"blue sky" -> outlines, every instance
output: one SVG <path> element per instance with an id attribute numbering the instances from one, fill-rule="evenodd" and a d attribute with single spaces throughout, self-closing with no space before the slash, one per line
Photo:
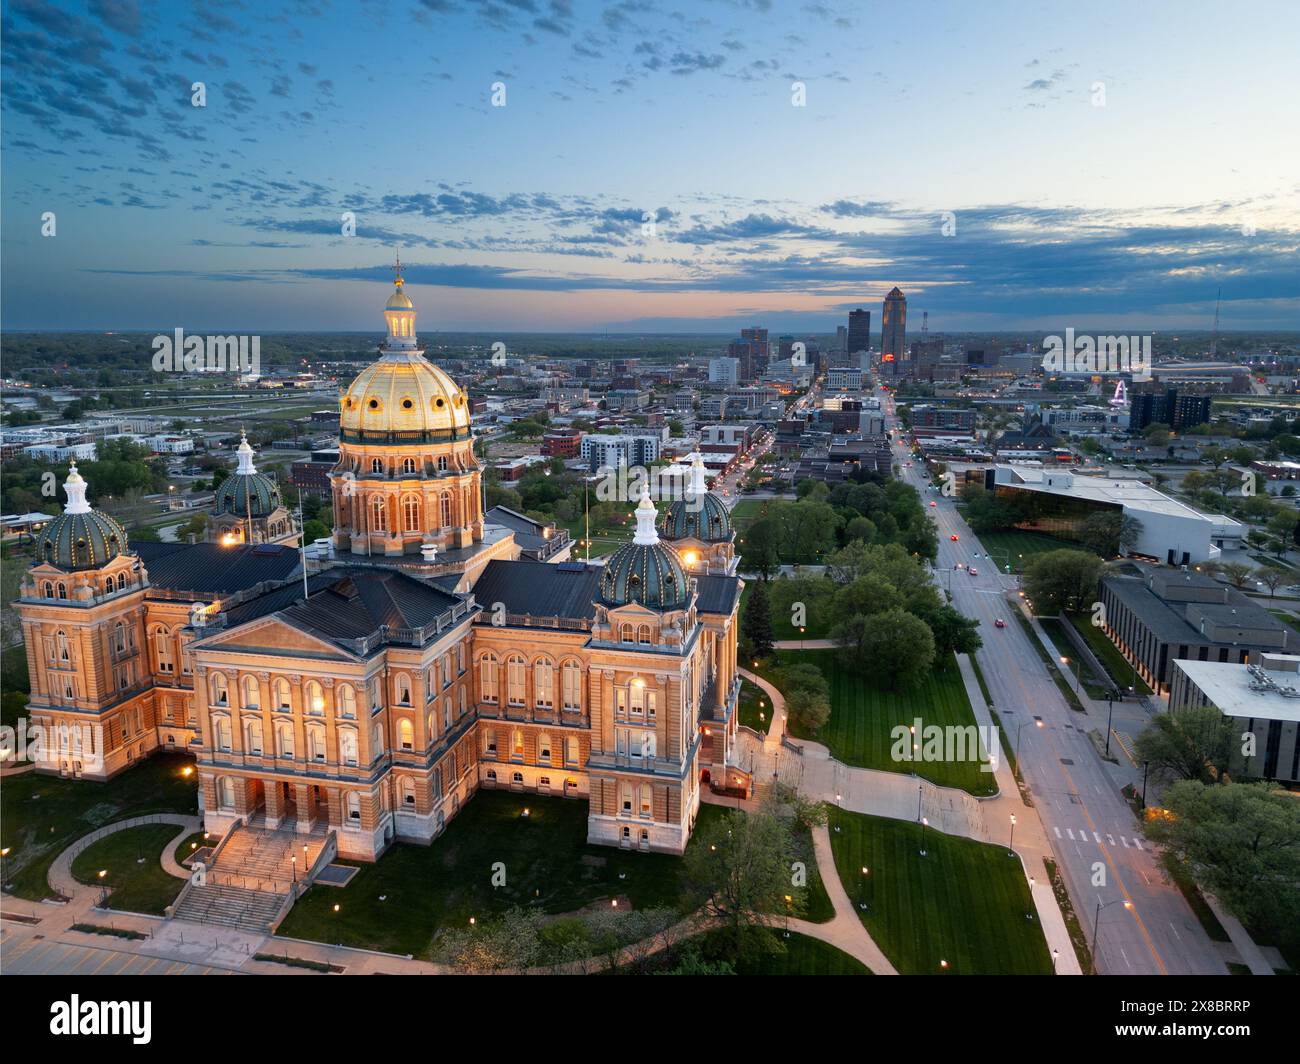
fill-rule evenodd
<path id="1" fill-rule="evenodd" d="M 932 329 L 1208 328 L 1220 285 L 1225 328 L 1300 328 L 1300 10 L 1294 3 L 1032 3 L 629 2 L 604 4 L 532 0 L 187 4 L 104 0 L 81 4 L 12 0 L 3 5 L 3 326 L 7 328 L 375 329 L 398 244 L 424 330 L 729 331 L 750 320 L 780 329 L 830 330 L 857 304 L 874 309 L 895 283 L 906 291 L 914 319 L 928 309 Z M 191 106 L 192 83 L 204 82 L 207 106 Z M 343 211 L 356 213 L 356 235 L 341 235 Z M 45 211 L 56 215 L 57 235 L 40 235 Z M 490 105 L 494 83 L 505 85 L 505 107 Z M 791 105 L 797 81 L 806 105 Z"/>

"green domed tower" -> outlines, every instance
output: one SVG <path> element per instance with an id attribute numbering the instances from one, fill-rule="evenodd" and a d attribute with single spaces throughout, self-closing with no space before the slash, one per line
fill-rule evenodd
<path id="1" fill-rule="evenodd" d="M 637 527 L 632 543 L 619 548 L 606 562 L 600 578 L 600 596 L 605 605 L 614 607 L 637 603 L 655 610 L 673 610 L 687 608 L 690 593 L 689 582 L 675 552 L 660 542 L 655 526 L 656 510 L 646 490 L 635 511 Z"/>
<path id="2" fill-rule="evenodd" d="M 52 565 L 66 572 L 101 568 L 109 562 L 127 552 L 128 540 L 126 532 L 113 518 L 91 508 L 86 499 L 86 484 L 73 462 L 65 486 L 68 500 L 63 513 L 51 521 L 35 536 L 34 553 L 36 562 Z"/>
<path id="3" fill-rule="evenodd" d="M 237 450 L 238 462 L 236 470 L 216 487 L 209 538 L 225 545 L 253 543 L 297 543 L 297 530 L 288 509 L 283 506 L 279 487 L 273 478 L 256 470 L 254 463 L 255 453 L 241 431 L 241 441 Z"/>
<path id="4" fill-rule="evenodd" d="M 691 478 L 684 496 L 674 502 L 659 518 L 659 528 L 662 538 L 671 544 L 687 571 L 733 575 L 737 562 L 734 550 L 735 534 L 726 504 L 715 494 L 708 491 L 702 456 L 698 451 L 692 455 Z"/>

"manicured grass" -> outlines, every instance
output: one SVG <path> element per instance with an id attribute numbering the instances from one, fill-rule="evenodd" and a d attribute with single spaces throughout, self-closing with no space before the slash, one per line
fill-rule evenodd
<path id="1" fill-rule="evenodd" d="M 869 908 L 859 916 L 876 942 L 902 974 L 1049 974 L 1053 966 L 1033 905 L 1022 866 L 1003 846 L 984 844 L 926 829 L 924 839 L 925 857 L 919 856 L 921 827 L 915 824 L 832 809 L 830 817 L 832 847 L 841 879 L 853 900 L 865 896 L 860 868 L 872 869 L 865 895 Z"/>
<path id="2" fill-rule="evenodd" d="M 1078 548 L 1079 544 L 1041 533 L 1015 530 L 980 533 L 978 539 L 1000 570 L 1006 571 L 1005 566 L 1009 563 L 1013 572 L 1021 572 L 1035 556 L 1052 551 L 1070 548 Z"/>
<path id="3" fill-rule="evenodd" d="M 772 632 L 774 641 L 806 639 L 811 640 L 827 638 L 829 634 L 830 622 L 827 610 L 806 609 L 804 631 L 802 632 L 791 623 L 793 617 L 788 613 L 773 609 L 771 616 Z M 742 618 L 756 580 L 747 580 L 742 591 L 739 609 Z"/>
<path id="4" fill-rule="evenodd" d="M 429 847 L 398 843 L 376 863 L 363 865 L 346 888 L 315 886 L 292 909 L 279 930 L 282 935 L 429 958 L 432 936 L 442 927 L 465 926 L 472 916 L 483 920 L 517 906 L 561 914 L 616 897 L 627 899 L 635 909 L 670 905 L 686 913 L 698 905 L 685 884 L 682 859 L 671 855 L 639 853 L 586 844 L 588 805 L 586 801 L 480 790 Z M 695 833 L 708 818 L 724 814 L 720 806 L 703 805 Z M 505 885 L 492 886 L 494 863 L 505 863 Z M 531 816 L 520 816 L 526 806 Z"/>
<path id="5" fill-rule="evenodd" d="M 772 718 L 772 708 L 770 700 L 762 689 L 748 680 L 742 680 L 739 698 L 739 724 L 750 727 L 761 734 L 766 734 Z M 766 715 L 766 719 L 760 719 L 760 711 Z"/>
<path id="6" fill-rule="evenodd" d="M 1091 614 L 1075 614 L 1067 615 L 1074 626 L 1088 643 L 1094 654 L 1122 691 L 1135 684 L 1136 693 L 1143 696 L 1152 694 L 1150 688 L 1109 638 L 1102 630 L 1091 623 Z"/>
<path id="7" fill-rule="evenodd" d="M 756 500 L 748 499 L 737 502 L 730 512 L 733 527 L 739 530 L 758 520 L 767 512 L 767 508 L 774 500 Z"/>
<path id="8" fill-rule="evenodd" d="M 1040 617 L 1039 623 L 1056 648 L 1058 660 L 1063 657 L 1068 660 L 1062 664 L 1062 671 L 1072 686 L 1077 682 L 1090 698 L 1105 699 L 1109 690 L 1107 685 L 1099 682 L 1087 662 L 1076 653 L 1063 624 L 1057 617 Z"/>
<path id="9" fill-rule="evenodd" d="M 730 954 L 730 942 L 726 936 L 717 932 L 706 932 L 689 940 L 682 948 L 696 947 L 703 959 L 712 963 L 725 960 L 734 964 L 736 975 L 872 975 L 867 967 L 848 954 L 820 940 L 792 932 L 787 939 L 780 930 L 774 930 L 780 952 L 738 960 Z M 671 970 L 676 961 L 665 961 L 656 967 Z"/>
<path id="10" fill-rule="evenodd" d="M 109 835 L 86 848 L 72 862 L 72 874 L 77 881 L 92 886 L 100 886 L 99 870 L 107 870 L 107 875 L 102 882 L 109 889 L 108 906 L 114 909 L 162 916 L 167 905 L 172 903 L 186 882 L 169 874 L 161 867 L 160 858 L 163 849 L 177 834 L 177 826 L 169 824 L 151 824 L 123 830 Z"/>
<path id="11" fill-rule="evenodd" d="M 840 665 L 836 650 L 779 651 L 774 661 L 766 662 L 758 671 L 780 689 L 782 663 L 808 662 L 819 668 L 827 678 L 831 693 L 831 714 L 828 723 L 816 734 L 806 734 L 792 724 L 790 734 L 826 745 L 839 760 L 851 765 L 918 775 L 938 785 L 956 787 L 977 795 L 993 793 L 997 787 L 992 773 L 982 771 L 980 761 L 895 761 L 892 756 L 894 740 L 890 732 L 897 726 L 910 727 L 918 717 L 924 726 L 973 726 L 977 725 L 955 659 L 950 657 L 944 668 L 934 670 L 915 688 L 888 691 Z"/>
<path id="12" fill-rule="evenodd" d="M 221 841 L 222 835 L 212 833 L 209 838 L 205 840 L 205 833 L 201 831 L 188 836 L 176 847 L 173 856 L 175 861 L 185 867 L 185 863 L 197 850 L 207 847 L 214 847 Z"/>
<path id="13" fill-rule="evenodd" d="M 66 779 L 34 774 L 6 778 L 0 785 L 0 799 L 6 813 L 0 821 L 0 837 L 10 852 L 3 864 L 5 887 L 19 897 L 38 900 L 54 896 L 46 881 L 48 868 L 58 854 L 75 840 L 107 824 L 139 815 L 160 812 L 195 814 L 197 807 L 196 775 L 182 776 L 182 768 L 194 766 L 194 758 L 178 753 L 160 753 L 107 782 Z"/>

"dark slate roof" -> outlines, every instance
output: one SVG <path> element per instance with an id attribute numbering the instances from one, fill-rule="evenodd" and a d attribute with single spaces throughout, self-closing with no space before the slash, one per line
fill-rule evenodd
<path id="1" fill-rule="evenodd" d="M 1222 625 L 1231 625 L 1241 629 L 1288 631 L 1292 630 L 1237 590 L 1228 588 L 1226 603 L 1201 602 L 1180 600 L 1166 601 L 1153 592 L 1142 580 L 1131 577 L 1104 577 L 1102 583 L 1136 614 L 1143 624 L 1162 642 L 1172 644 L 1207 644 L 1220 642 L 1201 632 L 1186 619 L 1187 608 L 1196 608 L 1208 619 Z M 1216 581 L 1211 581 L 1215 587 L 1223 587 Z"/>
<path id="2" fill-rule="evenodd" d="M 165 589 L 203 593 L 230 594 L 251 588 L 260 583 L 284 581 L 300 569 L 299 550 L 290 546 L 263 544 L 247 546 L 224 546 L 214 543 L 189 544 L 150 542 L 131 542 L 131 549 L 139 556 L 147 571 L 151 585 Z"/>
<path id="3" fill-rule="evenodd" d="M 499 602 L 504 604 L 506 612 L 543 617 L 554 616 L 575 619 L 592 619 L 595 614 L 594 602 L 598 598 L 601 569 L 576 562 L 556 564 L 525 560 L 511 561 L 498 559 L 489 562 L 474 585 L 473 592 L 486 617 L 490 617 L 494 604 Z"/>
<path id="4" fill-rule="evenodd" d="M 369 637 L 382 626 L 393 628 L 419 628 L 448 612 L 462 600 L 399 571 L 368 568 L 343 568 L 328 571 L 320 576 L 327 578 L 318 588 L 312 588 L 310 597 L 280 610 L 283 617 L 291 623 L 333 639 L 351 639 Z"/>
<path id="5" fill-rule="evenodd" d="M 622 546 L 608 558 L 601 574 L 600 589 L 602 601 L 612 605 L 624 605 L 634 602 L 659 610 L 682 608 L 686 604 L 689 590 L 686 576 L 674 550 L 663 543 L 640 544 L 634 543 Z"/>
<path id="6" fill-rule="evenodd" d="M 515 533 L 515 541 L 522 549 L 535 551 L 544 549 L 548 542 L 544 537 L 542 524 L 524 515 L 500 505 L 490 508 L 485 515 L 485 521 L 507 527 Z"/>
<path id="7" fill-rule="evenodd" d="M 717 574 L 704 574 L 696 577 L 698 594 L 697 609 L 701 612 L 713 614 L 730 615 L 735 609 L 740 593 L 740 577 Z"/>
<path id="8" fill-rule="evenodd" d="M 120 555 L 127 542 L 127 534 L 116 520 L 96 510 L 85 513 L 63 513 L 50 520 L 35 536 L 34 553 L 38 562 L 53 564 L 62 570 L 71 571 L 98 568 Z"/>

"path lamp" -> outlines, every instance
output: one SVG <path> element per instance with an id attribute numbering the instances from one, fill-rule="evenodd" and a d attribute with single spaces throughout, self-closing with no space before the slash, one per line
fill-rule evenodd
<path id="1" fill-rule="evenodd" d="M 1018 725 L 1017 731 L 1015 751 L 1016 765 L 1016 770 L 1019 771 L 1019 756 L 1020 736 L 1024 726 L 1028 725 L 1030 721 L 1025 721 Z M 1040 729 L 1044 726 L 1041 719 L 1035 719 L 1034 723 Z"/>
<path id="2" fill-rule="evenodd" d="M 1052 973 L 1053 975 L 1057 974 L 1057 961 L 1059 957 L 1059 950 L 1054 948 L 1052 951 Z"/>
<path id="3" fill-rule="evenodd" d="M 864 911 L 869 911 L 869 907 L 867 899 L 867 893 L 870 883 L 870 869 L 866 866 L 862 866 L 862 899 L 858 906 Z"/>
<path id="4" fill-rule="evenodd" d="M 1144 813 L 1147 807 L 1146 793 L 1147 787 L 1147 778 L 1149 761 L 1144 760 L 1143 766 L 1142 806 Z"/>
<path id="5" fill-rule="evenodd" d="M 1099 899 L 1095 910 L 1091 954 L 1090 974 L 1096 975 L 1097 939 L 1100 914 L 1102 910 L 1116 904 L 1122 903 L 1126 910 L 1131 910 L 1133 906 L 1130 900 L 1121 898 L 1103 904 Z"/>
<path id="6" fill-rule="evenodd" d="M 100 908 L 106 908 L 107 893 L 106 877 L 108 873 L 106 869 L 101 869 L 98 873 L 101 889 Z"/>
<path id="7" fill-rule="evenodd" d="M 922 816 L 921 823 L 921 848 L 919 852 L 920 856 L 927 857 L 927 851 L 925 848 L 925 829 L 928 825 L 928 819 Z"/>
<path id="8" fill-rule="evenodd" d="M 1014 813 L 1010 815 L 1010 830 L 1008 852 L 1008 857 L 1015 857 L 1013 846 L 1014 838 L 1014 829 L 1016 825 L 1016 817 Z"/>
<path id="9" fill-rule="evenodd" d="M 297 879 L 296 872 L 296 855 L 291 855 L 291 866 L 293 882 L 296 886 Z"/>

